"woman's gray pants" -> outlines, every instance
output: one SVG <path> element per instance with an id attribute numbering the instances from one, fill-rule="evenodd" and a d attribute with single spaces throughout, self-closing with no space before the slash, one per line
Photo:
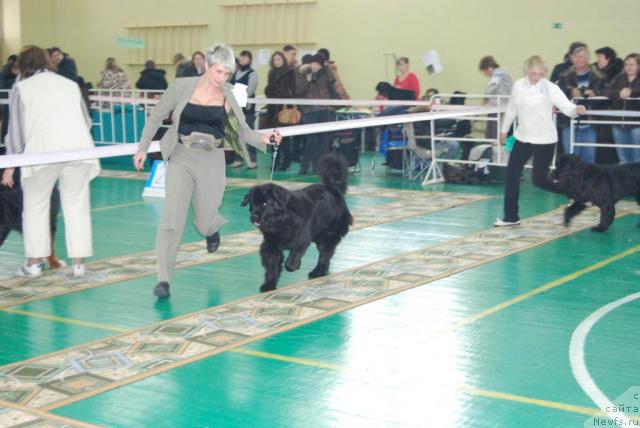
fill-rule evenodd
<path id="1" fill-rule="evenodd" d="M 166 200 L 162 219 L 157 233 L 156 249 L 158 268 L 158 281 L 171 281 L 178 250 L 182 239 L 191 199 L 194 210 L 194 223 L 199 233 L 205 237 L 213 235 L 226 221 L 218 212 L 223 197 L 225 186 L 225 161 L 223 149 L 215 149 L 211 151 L 187 148 L 182 144 L 177 144 L 169 160 L 165 178 Z"/>

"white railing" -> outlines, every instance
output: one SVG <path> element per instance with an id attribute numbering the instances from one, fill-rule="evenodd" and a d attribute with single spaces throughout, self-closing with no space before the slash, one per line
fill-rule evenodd
<path id="1" fill-rule="evenodd" d="M 595 142 L 575 142 L 575 127 L 582 125 L 623 125 L 640 126 L 640 111 L 634 110 L 589 110 L 586 116 L 604 117 L 602 119 L 590 118 L 592 119 L 571 118 L 570 123 L 570 129 L 569 133 L 570 137 L 569 145 L 570 149 L 570 153 L 574 153 L 576 147 L 599 147 L 622 148 L 628 148 L 640 150 L 640 146 L 636 145 L 629 145 L 613 143 Z M 578 97 L 574 98 L 573 101 L 581 101 L 586 100 L 605 101 L 610 99 L 606 97 L 599 96 L 590 98 Z M 625 118 L 629 117 L 635 119 L 630 121 L 624 120 L 607 119 L 607 118 Z M 640 98 L 627 98 L 626 101 L 634 101 L 640 103 Z"/>
<path id="2" fill-rule="evenodd" d="M 436 134 L 436 124 L 433 120 L 430 124 L 430 131 L 429 135 L 415 136 L 416 139 L 428 139 L 431 143 L 431 151 L 430 149 L 431 160 L 425 174 L 423 182 L 424 185 L 444 182 L 444 177 L 442 171 L 438 163 L 468 164 L 482 166 L 506 166 L 508 158 L 503 152 L 503 147 L 500 142 L 502 115 L 505 111 L 510 95 L 463 94 L 459 94 L 452 93 L 448 94 L 436 94 L 431 97 L 430 102 L 437 106 L 437 100 L 442 100 L 446 98 L 463 98 L 466 100 L 479 101 L 483 104 L 494 104 L 499 109 L 499 113 L 465 117 L 463 120 L 469 120 L 482 121 L 486 122 L 486 126 L 494 122 L 496 127 L 496 138 L 470 137 L 466 136 L 458 137 L 453 137 Z M 455 159 L 438 159 L 438 142 L 455 142 L 460 142 L 481 143 L 490 144 L 495 154 L 490 162 Z M 415 176 L 409 178 L 417 178 L 423 173 L 422 168 Z M 420 158 L 423 160 L 424 153 Z"/>

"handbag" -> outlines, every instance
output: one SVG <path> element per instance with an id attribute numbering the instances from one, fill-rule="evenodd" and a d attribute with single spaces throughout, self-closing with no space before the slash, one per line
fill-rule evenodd
<path id="1" fill-rule="evenodd" d="M 283 125 L 295 125 L 299 123 L 301 119 L 301 114 L 299 110 L 294 106 L 289 107 L 285 105 L 282 110 L 278 114 L 278 122 Z"/>

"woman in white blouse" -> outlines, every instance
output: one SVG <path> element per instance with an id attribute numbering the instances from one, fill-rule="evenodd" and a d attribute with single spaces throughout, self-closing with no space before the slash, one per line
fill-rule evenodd
<path id="1" fill-rule="evenodd" d="M 511 153 L 506 171 L 504 205 L 504 218 L 496 221 L 494 226 L 512 226 L 520 223 L 518 211 L 519 187 L 525 164 L 533 155 L 533 172 L 532 177 L 534 185 L 548 191 L 558 192 L 549 176 L 549 167 L 553 158 L 558 137 L 553 117 L 553 106 L 557 107 L 563 114 L 572 117 L 586 112 L 585 106 L 577 106 L 570 102 L 558 86 L 546 79 L 547 67 L 540 56 L 532 56 L 525 63 L 525 76 L 514 83 L 510 99 L 502 126 L 501 143 L 505 143 L 509 130 L 515 119 L 514 136 L 516 141 Z"/>
<path id="2" fill-rule="evenodd" d="M 10 97 L 10 119 L 6 145 L 8 154 L 35 154 L 91 148 L 94 144 L 89 130 L 91 121 L 76 83 L 49 70 L 49 58 L 45 50 L 35 46 L 24 48 L 18 57 L 19 81 L 14 85 Z M 68 256 L 73 259 L 72 275 L 79 278 L 85 274 L 84 258 L 92 256 L 92 240 L 89 184 L 91 179 L 98 175 L 100 168 L 97 160 L 66 162 L 21 168 L 21 182 L 23 193 L 23 232 L 26 262 L 18 272 L 18 276 L 35 278 L 41 275 L 40 261 L 51 254 L 49 222 L 51 193 L 58 180 L 65 224 Z M 13 168 L 5 170 L 2 179 L 2 185 L 13 187 Z"/>

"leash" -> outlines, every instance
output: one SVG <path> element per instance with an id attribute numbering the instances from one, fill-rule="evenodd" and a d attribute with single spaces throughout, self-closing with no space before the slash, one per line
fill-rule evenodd
<path id="1" fill-rule="evenodd" d="M 276 162 L 279 146 L 279 144 L 276 144 L 275 140 L 275 136 L 272 135 L 270 138 L 270 142 L 272 143 L 274 148 L 272 164 L 271 172 L 270 181 L 273 181 L 273 179 L 275 168 Z"/>

